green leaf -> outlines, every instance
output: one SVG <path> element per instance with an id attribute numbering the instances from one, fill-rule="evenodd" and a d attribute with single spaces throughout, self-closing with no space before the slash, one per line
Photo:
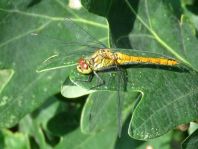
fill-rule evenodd
<path id="1" fill-rule="evenodd" d="M 99 15 L 104 16 L 104 17 L 108 15 L 109 11 L 110 6 L 111 8 L 111 1 L 105 0 L 96 1 L 92 0 L 81 0 L 81 2 L 85 8 L 89 11 Z"/>
<path id="2" fill-rule="evenodd" d="M 178 59 L 181 62 L 196 70 L 197 70 L 197 64 L 195 60 L 197 53 L 191 54 L 197 49 L 194 45 L 196 40 L 195 33 L 193 29 L 187 21 L 182 19 L 180 23 L 178 19 L 177 20 L 177 15 L 174 11 L 175 5 L 174 7 L 174 2 L 168 0 L 166 1 L 157 1 L 153 0 L 149 3 L 145 0 L 141 0 L 139 4 L 139 10 L 137 11 L 133 8 L 127 0 L 126 1 L 131 11 L 136 15 L 136 19 L 132 33 L 130 36 L 130 39 L 135 49 L 147 50 L 155 52 L 160 52 L 166 55 L 172 55 Z M 140 44 L 140 40 L 144 40 L 144 42 Z M 151 10 L 157 8 L 155 12 Z M 177 9 L 181 9 L 178 5 Z M 175 2 L 179 4 L 179 1 Z"/>
<path id="3" fill-rule="evenodd" d="M 30 149 L 30 145 L 27 135 L 22 133 L 14 133 L 8 130 L 4 129 L 2 129 L 0 133 L 0 147 L 3 149 L 9 149 L 13 148 L 20 149 Z"/>
<path id="4" fill-rule="evenodd" d="M 132 48 L 130 44 L 131 44 L 127 38 L 122 39 L 130 33 L 133 26 L 133 22 L 135 18 L 133 18 L 134 16 L 131 12 L 126 3 L 124 0 L 100 0 L 101 1 L 93 0 L 82 0 L 82 3 L 84 7 L 88 9 L 88 11 L 89 11 L 107 18 L 109 25 L 110 32 L 110 36 L 111 42 L 110 40 L 111 47 L 122 48 Z M 138 0 L 134 0 L 130 2 L 132 2 L 134 7 L 138 8 Z"/>
<path id="5" fill-rule="evenodd" d="M 51 148 L 47 143 L 45 139 L 45 135 L 40 124 L 36 123 L 38 122 L 36 121 L 30 117 L 30 115 L 29 115 L 25 117 L 24 117 L 22 121 L 21 120 L 20 125 L 21 131 L 29 135 L 30 136 L 32 136 L 35 140 L 35 141 L 38 145 L 40 148 L 44 148 L 49 149 Z"/>
<path id="6" fill-rule="evenodd" d="M 196 121 L 192 122 L 191 121 L 188 131 L 188 133 L 191 134 L 196 130 L 198 129 L 198 125 Z"/>
<path id="7" fill-rule="evenodd" d="M 39 1 L 38 3 L 34 3 L 30 0 L 26 1 L 20 0 L 16 2 L 14 1 L 0 1 L 0 16 L 2 19 L 0 26 L 1 30 L 0 31 L 1 36 L 0 41 L 0 63 L 2 67 L 12 69 L 15 73 L 12 78 L 2 92 L 0 96 L 0 102 L 6 97 L 6 102 L 0 108 L 0 127 L 10 127 L 17 123 L 20 119 L 38 107 L 52 95 L 60 92 L 60 88 L 65 79 L 68 75 L 71 69 L 60 69 L 56 71 L 50 71 L 41 73 L 37 73 L 36 71 L 43 61 L 55 54 L 67 56 L 72 60 L 78 57 L 78 59 L 81 55 L 75 54 L 75 58 L 72 55 L 74 48 L 69 48 L 65 42 L 69 42 L 73 41 L 78 42 L 83 42 L 87 39 L 91 39 L 82 31 L 82 35 L 79 28 L 79 27 L 75 25 L 68 27 L 65 21 L 66 17 L 71 18 L 76 22 L 85 28 L 89 28 L 91 32 L 96 34 L 97 39 L 106 38 L 107 30 L 104 18 L 98 17 L 94 15 L 90 15 L 85 9 L 73 10 L 68 7 L 68 0 L 44 1 Z M 78 36 L 74 33 L 79 33 Z"/>
<path id="8" fill-rule="evenodd" d="M 194 132 L 183 142 L 182 147 L 184 149 L 192 149 L 197 148 L 198 144 L 198 129 Z"/>
<path id="9" fill-rule="evenodd" d="M 25 115 L 29 113 L 39 106 L 53 95 L 60 92 L 60 87 L 69 74 L 71 69 L 73 70 L 69 77 L 74 84 L 89 88 L 97 86 L 97 80 L 96 76 L 91 83 L 80 82 L 79 78 L 87 80 L 87 76 L 83 76 L 76 72 L 76 68 L 53 70 L 50 68 L 55 68 L 61 66 L 68 67 L 69 62 L 75 63 L 79 57 L 89 55 L 92 48 L 93 51 L 95 44 L 89 42 L 94 39 L 81 29 L 87 28 L 95 37 L 101 41 L 105 41 L 108 39 L 107 34 L 108 30 L 104 18 L 98 17 L 89 14 L 83 10 L 72 10 L 66 6 L 67 1 L 42 1 L 32 4 L 32 1 L 21 1 L 14 2 L 1 1 L 0 4 L 1 29 L 0 52 L 0 63 L 2 67 L 12 69 L 15 73 L 0 95 L 1 102 L 4 97 L 8 97 L 4 105 L 0 107 L 0 127 L 9 127 L 15 124 Z M 101 96 L 108 99 L 112 98 L 110 92 L 119 90 L 126 91 L 125 96 L 129 107 L 124 107 L 127 116 L 136 98 L 132 96 L 131 92 L 134 91 L 136 95 L 142 94 L 142 98 L 136 106 L 130 124 L 130 135 L 135 138 L 140 139 L 147 139 L 156 137 L 161 135 L 172 129 L 179 124 L 188 122 L 197 118 L 197 73 L 190 71 L 181 67 L 175 68 L 139 65 L 124 68 L 123 76 L 127 78 L 127 82 L 118 83 L 120 77 L 118 72 L 102 72 L 98 74 L 108 83 L 94 90 L 109 90 L 109 93 Z M 162 1 L 153 0 L 149 1 L 144 0 L 140 0 L 138 5 L 136 0 L 131 7 L 122 1 L 115 1 L 114 3 L 104 2 L 109 6 L 96 10 L 104 12 L 100 13 L 108 18 L 111 29 L 112 46 L 121 47 L 125 43 L 128 43 L 135 49 L 160 53 L 167 56 L 175 57 L 179 62 L 183 63 L 194 70 L 197 70 L 198 66 L 196 61 L 197 51 L 195 32 L 194 27 L 185 15 L 179 22 L 181 11 L 178 0 L 173 2 L 168 0 Z M 116 118 L 111 116 L 110 113 L 116 114 L 115 104 L 111 104 L 109 100 L 105 102 L 104 110 L 97 109 L 95 120 L 99 123 L 93 131 L 99 131 L 100 139 L 93 138 L 93 142 L 97 141 L 102 142 L 105 137 L 113 138 L 111 145 L 107 144 L 108 147 L 115 143 L 115 139 L 117 135 L 117 127 L 110 128 L 116 122 Z M 82 124 L 81 126 L 83 131 L 90 131 L 89 126 L 93 125 L 88 121 L 89 113 L 93 103 L 93 98 L 98 93 L 93 93 L 87 102 L 82 115 Z M 78 128 L 78 134 L 73 136 L 77 141 L 70 144 L 74 145 L 78 145 L 76 142 L 85 138 L 85 146 L 91 142 L 93 135 L 86 137 L 80 133 Z M 62 88 L 62 94 L 66 96 L 75 97 L 74 93 L 69 94 L 74 88 L 70 81 L 68 88 Z M 108 112 L 108 108 L 112 110 L 108 115 L 102 117 L 106 119 L 110 116 L 110 120 L 103 121 L 100 117 L 100 112 Z M 41 141 L 40 143 L 45 145 L 44 134 L 36 132 Z M 75 24 L 70 24 L 68 20 L 66 22 L 64 17 L 70 17 Z M 69 139 L 65 136 L 62 147 L 66 144 Z M 76 93 L 76 97 L 86 94 L 84 91 L 80 93 Z M 41 127 L 36 124 L 35 130 L 41 130 Z M 83 45 L 87 40 L 89 46 L 85 48 Z M 38 73 L 45 70 L 49 70 L 49 68 L 53 71 Z M 73 45 L 68 45 L 69 41 L 73 41 Z M 51 120 L 55 122 L 58 116 Z M 108 125 L 108 121 L 112 122 L 112 125 Z M 83 27 L 80 29 L 76 23 Z M 76 42 L 82 42 L 77 46 Z M 54 132 L 54 134 L 61 134 L 58 132 Z"/>
<path id="10" fill-rule="evenodd" d="M 59 94 L 58 95 L 51 97 L 39 108 L 24 118 L 19 122 L 19 127 L 20 131 L 30 136 L 31 144 L 31 146 L 37 146 L 34 148 L 44 148 L 48 149 L 53 148 L 58 144 L 62 136 L 66 136 L 79 127 L 80 121 L 79 123 L 80 117 L 80 116 L 83 104 L 82 99 L 78 101 L 71 100 L 67 100 L 64 98 Z"/>
<path id="11" fill-rule="evenodd" d="M 51 140 L 50 144 L 51 143 L 52 145 L 54 135 L 53 133 L 49 135 L 49 131 L 47 128 L 48 123 L 51 118 L 57 113 L 57 109 L 59 109 L 60 111 L 59 105 L 60 107 L 60 103 L 58 101 L 58 97 L 57 99 L 54 95 L 53 97 L 50 97 L 45 103 L 41 105 L 41 107 L 36 110 L 31 114 L 29 114 L 22 119 L 19 123 L 19 128 L 20 132 L 22 132 L 27 135 L 30 136 L 31 146 L 32 148 L 34 145 L 34 148 L 44 148 L 49 149 L 53 148 L 48 144 L 47 140 L 49 136 Z M 47 137 L 45 136 L 47 135 Z"/>
<path id="12" fill-rule="evenodd" d="M 105 130 L 93 135 L 88 135 L 82 134 L 80 129 L 77 129 L 69 134 L 63 137 L 63 141 L 56 146 L 55 149 L 72 148 L 70 147 L 75 148 L 86 149 L 90 149 L 95 148 L 93 149 L 107 148 L 109 149 L 114 147 L 116 132 L 116 128 L 114 127 L 110 127 L 112 128 L 105 129 Z"/>
<path id="13" fill-rule="evenodd" d="M 0 70 L 0 94 L 1 92 L 10 80 L 12 77 L 14 73 L 14 71 L 9 69 L 4 69 Z"/>
<path id="14" fill-rule="evenodd" d="M 197 94 L 198 77 L 197 73 L 186 71 L 179 68 L 178 70 L 173 68 L 167 69 L 159 68 L 155 69 L 145 68 L 139 68 L 135 70 L 130 69 L 128 78 L 130 78 L 134 85 L 132 87 L 142 92 L 143 97 L 137 106 L 133 114 L 130 127 L 130 135 L 138 139 L 149 139 L 163 134 L 180 124 L 189 122 L 196 119 L 198 111 L 196 109 L 198 92 Z M 136 16 L 136 20 L 134 26 L 130 39 L 136 49 L 140 49 L 144 50 L 148 49 L 152 51 L 168 52 L 174 55 L 177 59 L 196 70 L 197 70 L 196 56 L 198 53 L 196 51 L 196 47 L 197 40 L 191 29 L 187 19 L 182 19 L 179 29 L 176 19 L 176 15 L 173 10 L 174 5 L 169 1 L 156 1 L 154 0 L 149 2 L 142 0 L 139 4 L 139 8 L 137 12 L 135 10 L 127 1 L 129 7 Z M 151 11 L 155 8 L 155 12 Z M 191 108 L 193 104 L 195 106 Z M 163 23 L 163 28 L 161 27 Z"/>
<path id="15" fill-rule="evenodd" d="M 197 13 L 198 15 L 197 3 L 198 5 L 197 1 L 193 0 L 190 0 L 186 1 L 186 0 L 182 3 L 184 3 L 183 6 L 185 15 L 187 15 L 189 19 L 190 19 L 194 26 L 195 26 L 196 30 L 198 30 L 198 18 Z"/>
<path id="16" fill-rule="evenodd" d="M 96 91 L 86 89 L 77 85 L 73 84 L 69 78 L 69 76 L 65 81 L 61 89 L 61 93 L 64 97 L 69 98 L 74 98 L 89 94 L 94 92 Z M 76 92 L 77 91 L 79 92 Z"/>
<path id="17" fill-rule="evenodd" d="M 132 47 L 139 50 L 155 52 L 156 53 L 161 53 L 166 56 L 175 57 L 180 64 L 178 67 L 168 67 L 141 65 L 129 66 L 126 72 L 127 78 L 127 91 L 136 91 L 142 94 L 142 98 L 135 108 L 130 124 L 129 135 L 137 139 L 144 139 L 144 140 L 157 137 L 175 128 L 177 125 L 189 122 L 196 119 L 198 111 L 196 107 L 198 94 L 197 90 L 198 82 L 198 74 L 196 73 L 198 66 L 196 60 L 197 54 L 196 49 L 197 39 L 195 35 L 195 30 L 188 18 L 184 16 L 181 16 L 181 7 L 179 1 L 159 1 L 153 0 L 148 2 L 145 0 L 141 0 L 138 5 L 131 5 L 127 0 L 126 2 L 135 19 L 131 34 L 119 37 L 121 38 L 112 37 L 114 42 L 116 39 L 129 39 Z M 116 73 L 108 72 L 104 73 L 99 73 L 99 76 L 106 82 L 105 85 L 97 88 L 103 90 L 116 90 L 119 85 L 116 80 L 119 78 Z M 92 88 L 98 85 L 96 76 L 91 83 L 79 81 L 79 79 L 86 80 L 87 76 L 81 75 L 74 70 L 70 78 L 74 83 L 85 87 L 86 88 Z M 114 44 L 120 46 L 119 42 Z M 108 20 L 112 20 L 111 16 Z M 130 24 L 126 24 L 127 28 Z M 180 21 L 177 19 L 181 17 Z M 125 52 L 123 48 L 123 53 Z"/>
<path id="18" fill-rule="evenodd" d="M 144 142 L 145 143 L 137 147 L 137 149 L 143 149 L 151 147 L 153 148 L 162 149 L 172 149 L 171 144 L 171 140 L 172 142 L 173 137 L 172 137 L 174 133 L 172 132 L 171 132 L 167 133 L 167 134 L 151 140 Z"/>
<path id="19" fill-rule="evenodd" d="M 107 127 L 112 126 L 117 126 L 118 131 L 115 133 L 119 132 L 120 127 L 119 129 L 118 123 L 117 123 L 120 118 L 122 118 L 122 123 L 126 118 L 131 110 L 133 106 L 133 102 L 132 100 L 137 98 L 139 97 L 137 93 L 126 93 L 120 92 L 120 95 L 118 96 L 117 92 L 101 91 L 97 91 L 99 92 L 92 93 L 88 98 L 86 102 L 82 113 L 81 120 L 81 126 L 82 132 L 90 134 L 91 133 L 96 133 L 97 131 L 101 131 Z M 121 102 L 122 116 L 118 118 L 118 98 L 120 98 Z"/>
<path id="20" fill-rule="evenodd" d="M 174 129 L 177 125 L 189 122 L 197 118 L 197 108 L 196 110 L 197 103 L 197 86 L 198 82 L 196 72 L 194 75 L 188 72 L 178 72 L 163 70 L 149 70 L 148 67 L 132 73 L 133 77 L 136 78 L 131 81 L 134 83 L 134 88 L 140 88 L 137 90 L 142 91 L 143 97 L 137 106 L 133 114 L 130 130 L 130 135 L 136 138 L 142 138 L 146 139 L 155 137 L 161 135 L 169 130 Z M 139 84 L 141 86 L 135 86 Z"/>

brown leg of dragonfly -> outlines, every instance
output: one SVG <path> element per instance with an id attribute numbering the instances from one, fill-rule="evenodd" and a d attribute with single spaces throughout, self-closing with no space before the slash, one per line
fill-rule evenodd
<path id="1" fill-rule="evenodd" d="M 105 84 L 105 81 L 103 80 L 102 79 L 97 73 L 98 72 L 93 71 L 95 72 L 93 72 L 95 76 L 96 76 L 99 81 L 99 83 L 95 86 L 94 86 L 89 89 L 93 89 L 101 86 Z"/>
<path id="2" fill-rule="evenodd" d="M 90 88 L 90 90 L 101 86 L 105 84 L 105 81 L 103 80 L 102 79 L 95 71 L 93 73 L 89 75 L 88 79 L 86 80 L 77 79 L 78 81 L 87 82 L 91 82 L 94 76 L 95 75 L 99 81 L 100 82 L 96 85 Z"/>
<path id="3" fill-rule="evenodd" d="M 77 81 L 87 82 L 91 82 L 93 78 L 94 74 L 89 74 L 88 79 L 84 80 L 80 79 L 77 79 Z"/>

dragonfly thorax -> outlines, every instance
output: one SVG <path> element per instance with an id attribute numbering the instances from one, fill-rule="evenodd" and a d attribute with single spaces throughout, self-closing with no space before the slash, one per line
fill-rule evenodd
<path id="1" fill-rule="evenodd" d="M 82 58 L 80 58 L 78 62 L 77 67 L 78 72 L 82 73 L 83 74 L 88 74 L 92 73 L 93 70 L 90 68 L 90 64 L 89 63 L 86 59 Z"/>

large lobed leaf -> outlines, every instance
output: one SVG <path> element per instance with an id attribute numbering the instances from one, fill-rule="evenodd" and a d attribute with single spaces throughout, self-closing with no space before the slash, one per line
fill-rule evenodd
<path id="1" fill-rule="evenodd" d="M 142 0 L 137 3 L 130 2 L 126 0 L 127 5 L 122 4 L 130 9 L 130 13 L 136 18 L 127 18 L 130 19 L 134 19 L 134 24 L 130 27 L 130 24 L 125 24 L 127 28 L 131 28 L 132 32 L 118 38 L 114 36 L 112 36 L 113 41 L 120 40 L 129 40 L 132 47 L 135 49 L 160 53 L 167 56 L 175 57 L 181 64 L 180 66 L 175 68 L 154 66 L 138 65 L 134 67 L 132 66 L 127 69 L 127 90 L 129 91 L 133 90 L 142 93 L 142 98 L 134 110 L 130 124 L 129 131 L 129 135 L 137 139 L 148 139 L 157 137 L 176 127 L 177 125 L 189 122 L 196 119 L 198 114 L 197 108 L 198 102 L 198 78 L 197 71 L 198 66 L 196 60 L 197 54 L 197 39 L 195 35 L 195 29 L 187 17 L 183 16 L 180 5 L 180 1 L 172 1 L 168 0 L 162 1 L 150 0 L 152 1 Z M 106 74 L 100 74 L 107 82 L 115 82 L 105 87 L 111 90 L 115 90 L 117 85 L 115 77 L 113 81 L 110 78 L 111 72 Z M 110 23 L 115 22 L 109 25 L 113 26 L 119 19 L 119 15 L 117 20 L 112 18 L 108 15 L 108 19 Z M 90 87 L 95 86 L 96 82 L 94 80 L 90 85 L 84 84 L 85 87 Z M 109 13 L 114 7 L 114 2 L 109 8 Z M 119 31 L 114 30 L 110 33 L 114 35 Z M 75 72 L 71 77 L 72 80 L 75 80 L 74 74 L 78 76 Z M 119 42 L 115 42 L 114 45 L 120 46 Z M 76 83 L 83 85 L 79 81 L 73 81 Z M 95 10 L 88 7 L 90 11 Z M 93 0 L 90 6 L 94 4 Z M 120 12 L 121 8 L 116 10 Z"/>

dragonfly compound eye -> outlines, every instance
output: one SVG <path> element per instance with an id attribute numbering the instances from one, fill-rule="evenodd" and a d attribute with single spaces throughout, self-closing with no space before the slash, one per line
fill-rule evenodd
<path id="1" fill-rule="evenodd" d="M 79 65 L 79 67 L 81 70 L 88 69 L 89 66 L 88 65 L 84 59 L 82 58 L 81 58 L 78 63 Z"/>
<path id="2" fill-rule="evenodd" d="M 80 58 L 78 62 L 80 64 L 78 65 L 83 65 L 85 62 L 86 61 L 82 58 Z"/>
<path id="3" fill-rule="evenodd" d="M 85 74 L 90 74 L 92 72 L 92 68 L 91 70 L 89 63 L 84 59 L 82 58 L 80 59 L 79 59 L 77 67 L 78 72 Z"/>

